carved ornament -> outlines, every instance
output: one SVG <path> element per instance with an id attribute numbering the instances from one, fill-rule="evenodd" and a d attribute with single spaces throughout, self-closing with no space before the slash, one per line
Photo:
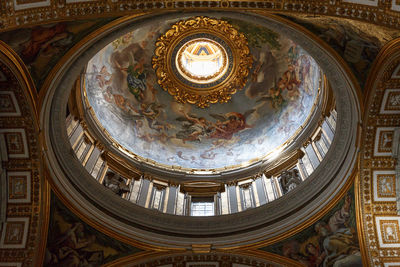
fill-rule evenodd
<path id="1" fill-rule="evenodd" d="M 152 61 L 153 68 L 155 69 L 159 85 L 179 102 L 184 103 L 196 104 L 200 108 L 208 107 L 212 103 L 224 103 L 230 100 L 232 95 L 245 86 L 253 60 L 250 54 L 246 37 L 227 22 L 222 20 L 200 16 L 177 22 L 156 41 L 154 55 Z M 180 63 L 176 59 L 187 44 L 194 41 L 206 39 L 220 47 L 224 55 L 224 64 L 227 64 L 227 70 L 215 80 L 209 83 L 204 83 L 200 77 L 197 82 L 192 80 L 187 80 L 184 76 L 180 75 L 178 70 Z"/>

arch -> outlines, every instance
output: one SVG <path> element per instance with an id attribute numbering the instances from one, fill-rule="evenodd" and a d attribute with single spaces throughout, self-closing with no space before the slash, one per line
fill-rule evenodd
<path id="1" fill-rule="evenodd" d="M 41 155 L 42 141 L 40 135 L 37 108 L 37 94 L 28 70 L 16 53 L 7 45 L 0 41 L 0 71 L 4 80 L 0 82 L 0 89 L 6 108 L 2 107 L 0 111 L 0 121 L 2 126 L 0 130 L 1 147 L 0 169 L 2 184 L 2 191 L 7 194 L 0 200 L 6 202 L 1 205 L 12 205 L 12 208 L 8 209 L 4 223 L 2 226 L 3 238 L 0 245 L 3 249 L 14 249 L 30 257 L 24 261 L 37 266 L 41 266 L 44 255 L 48 227 L 50 187 L 47 182 Z M 11 243 L 6 241 L 6 232 L 13 230 L 18 235 L 10 236 Z"/>
<path id="2" fill-rule="evenodd" d="M 79 44 L 54 71 L 48 83 L 49 87 L 43 100 L 43 109 L 41 115 L 41 122 L 46 134 L 46 143 L 49 148 L 46 152 L 46 160 L 49 166 L 56 192 L 92 224 L 124 240 L 134 239 L 145 242 L 151 237 L 153 245 L 160 246 L 184 247 L 189 248 L 195 237 L 197 243 L 211 243 L 214 248 L 224 248 L 242 245 L 267 239 L 275 241 L 302 229 L 305 221 L 322 212 L 325 205 L 335 202 L 349 183 L 351 172 L 356 162 L 358 128 L 357 124 L 360 119 L 359 90 L 345 64 L 329 49 L 308 32 L 302 33 L 299 27 L 281 18 L 273 16 L 263 16 L 252 14 L 223 12 L 237 18 L 253 20 L 261 25 L 267 23 L 271 28 L 279 29 L 301 45 L 307 46 L 310 53 L 325 70 L 334 90 L 338 103 L 338 137 L 333 140 L 333 149 L 328 152 L 327 158 L 306 182 L 293 193 L 262 207 L 237 214 L 216 217 L 212 219 L 179 217 L 171 215 L 162 215 L 156 212 L 138 207 L 119 199 L 110 192 L 99 186 L 73 157 L 63 126 L 65 119 L 64 108 L 73 80 L 79 73 L 85 61 L 101 48 L 101 42 L 108 42 L 123 32 L 127 32 L 132 25 L 144 23 L 150 18 L 145 16 L 128 21 L 128 19 L 114 24 L 115 28 L 108 26 L 90 40 Z M 181 15 L 172 13 L 154 15 L 149 19 L 164 18 L 174 18 Z M 326 179 L 317 179 L 323 172 Z M 120 32 L 114 31 L 118 27 Z"/>
<path id="3" fill-rule="evenodd" d="M 392 94 L 400 94 L 400 80 L 392 74 L 397 70 L 400 63 L 400 39 L 398 38 L 388 43 L 380 52 L 371 70 L 366 84 L 364 104 L 368 108 L 363 117 L 363 131 L 360 158 L 360 175 L 358 187 L 360 205 L 358 211 L 360 215 L 359 222 L 363 234 L 360 238 L 364 244 L 365 265 L 388 264 L 398 262 L 398 258 L 387 258 L 380 256 L 400 248 L 400 240 L 389 240 L 390 236 L 386 230 L 392 223 L 393 227 L 400 224 L 400 217 L 397 212 L 396 197 L 396 188 L 398 184 L 398 160 L 393 158 L 394 130 L 400 126 L 400 108 L 390 107 L 389 99 Z"/>

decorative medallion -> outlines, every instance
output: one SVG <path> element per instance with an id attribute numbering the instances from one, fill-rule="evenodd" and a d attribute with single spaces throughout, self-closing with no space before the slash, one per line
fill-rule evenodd
<path id="1" fill-rule="evenodd" d="M 152 63 L 157 75 L 159 85 L 173 96 L 178 102 L 194 104 L 202 108 L 208 107 L 210 103 L 225 103 L 231 99 L 231 95 L 245 86 L 253 60 L 250 54 L 246 37 L 226 21 L 200 16 L 177 22 L 163 35 L 157 41 Z"/>
<path id="2" fill-rule="evenodd" d="M 221 78 L 227 71 L 229 65 L 232 69 L 231 59 L 229 62 L 227 51 L 219 43 L 210 39 L 203 38 L 193 39 L 182 46 L 177 53 L 174 53 L 175 59 L 173 67 L 177 69 L 179 73 L 176 74 L 183 76 L 183 81 L 188 80 L 194 83 L 194 85 L 199 84 L 207 85 Z M 230 50 L 228 50 L 230 59 L 232 58 L 232 54 Z"/>

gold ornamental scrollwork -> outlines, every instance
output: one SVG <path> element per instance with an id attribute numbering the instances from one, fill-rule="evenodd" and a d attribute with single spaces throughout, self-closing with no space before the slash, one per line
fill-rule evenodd
<path id="1" fill-rule="evenodd" d="M 206 108 L 212 103 L 227 103 L 238 90 L 243 89 L 246 84 L 253 61 L 248 45 L 246 37 L 226 21 L 200 16 L 177 22 L 156 41 L 154 55 L 152 59 L 152 65 L 156 72 L 158 83 L 161 87 L 175 98 L 178 102 L 194 104 L 201 108 Z M 179 74 L 173 66 L 177 56 L 176 51 L 189 39 L 204 35 L 218 40 L 225 45 L 225 50 L 229 51 L 229 64 L 230 68 L 222 78 L 216 82 L 200 86 L 194 82 L 186 82 Z"/>

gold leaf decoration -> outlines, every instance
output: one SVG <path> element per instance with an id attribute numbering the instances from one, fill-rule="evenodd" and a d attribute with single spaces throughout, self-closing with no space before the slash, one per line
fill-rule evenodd
<path id="1" fill-rule="evenodd" d="M 237 91 L 243 89 L 246 84 L 253 61 L 248 45 L 246 37 L 226 21 L 200 16 L 180 21 L 175 24 L 160 37 L 156 40 L 154 55 L 152 59 L 152 65 L 156 72 L 158 83 L 161 87 L 175 98 L 178 102 L 194 104 L 201 108 L 205 108 L 214 103 L 223 103 L 228 102 Z M 179 47 L 183 41 L 197 34 L 198 35 L 205 34 L 216 38 L 223 41 L 231 53 L 230 58 L 232 66 L 228 72 L 218 82 L 200 87 L 196 87 L 194 83 L 185 83 L 171 66 L 175 59 L 176 55 L 174 53 Z"/>

